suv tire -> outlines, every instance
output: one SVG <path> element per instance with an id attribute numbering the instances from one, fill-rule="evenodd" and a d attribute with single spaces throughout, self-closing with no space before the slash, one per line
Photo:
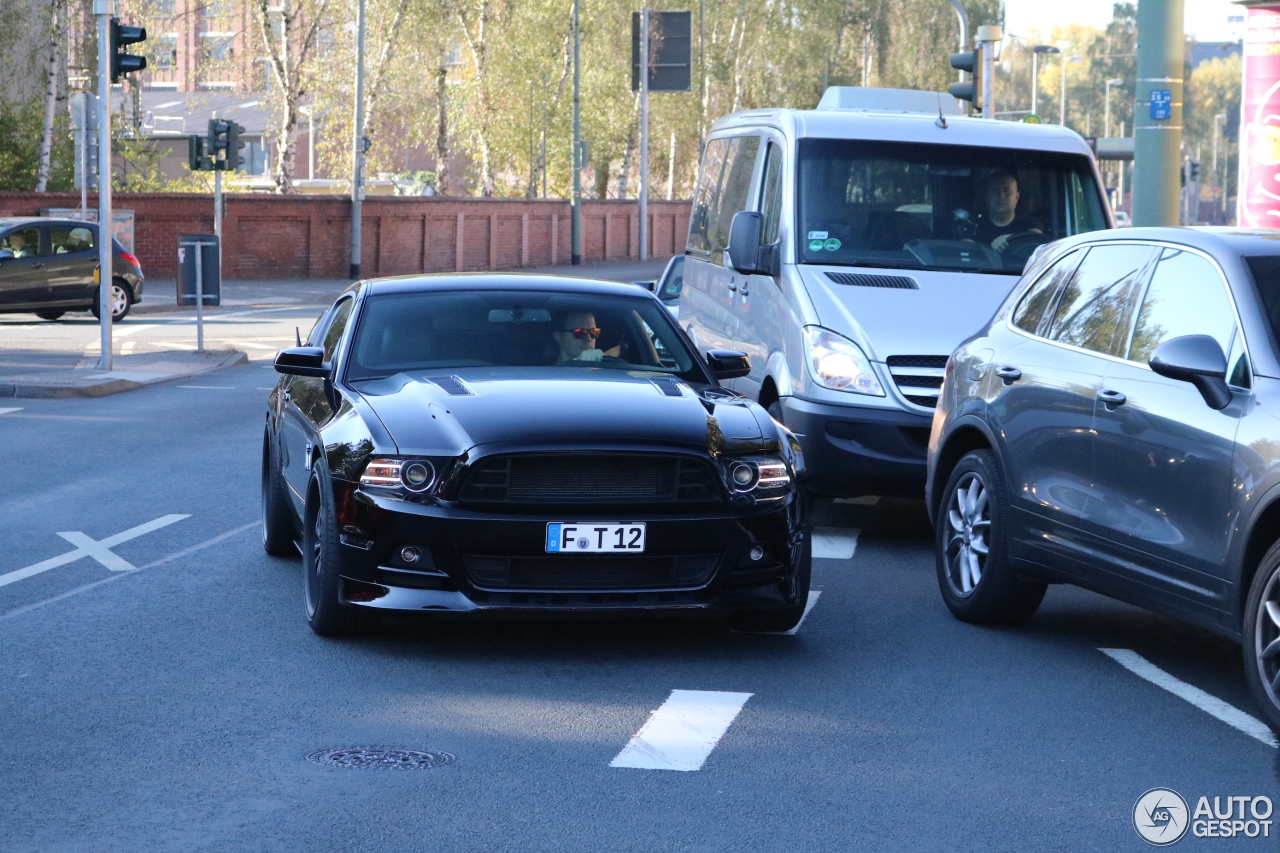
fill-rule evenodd
<path id="1" fill-rule="evenodd" d="M 1245 610 L 1243 630 L 1243 639 L 1246 679 L 1262 713 L 1264 721 L 1276 732 L 1280 734 L 1280 542 L 1276 542 L 1263 557 L 1251 584 Z"/>

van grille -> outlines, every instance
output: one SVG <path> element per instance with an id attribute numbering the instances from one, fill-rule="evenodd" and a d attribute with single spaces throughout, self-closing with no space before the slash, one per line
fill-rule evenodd
<path id="1" fill-rule="evenodd" d="M 857 273 L 827 272 L 827 277 L 835 283 L 854 286 L 875 287 L 901 289 L 919 289 L 918 285 L 915 280 L 909 277 Z"/>
<path id="2" fill-rule="evenodd" d="M 916 405 L 928 408 L 936 408 L 938 398 L 943 382 L 948 356 L 914 356 L 891 356 L 886 359 L 887 366 L 899 390 L 908 401 Z"/>

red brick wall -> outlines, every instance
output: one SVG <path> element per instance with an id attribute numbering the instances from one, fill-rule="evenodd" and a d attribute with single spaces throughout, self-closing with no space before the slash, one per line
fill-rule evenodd
<path id="1" fill-rule="evenodd" d="M 564 201 L 508 199 L 445 199 L 422 197 L 368 197 L 363 206 L 361 275 L 370 276 L 442 271 L 499 269 L 569 263 L 571 249 L 570 205 Z M 344 278 L 350 270 L 350 202 L 345 199 L 326 196 L 228 194 L 223 222 L 225 278 Z M 115 194 L 114 207 L 135 211 L 135 250 L 146 274 L 162 278 L 175 276 L 177 235 L 213 232 L 212 196 L 197 194 Z M 584 259 L 638 258 L 639 223 L 638 206 L 635 201 L 587 200 L 583 203 Z M 688 229 L 689 202 L 650 201 L 649 206 L 651 256 L 662 257 L 682 250 Z M 79 194 L 0 193 L 0 215 L 36 215 L 41 208 L 78 207 Z"/>

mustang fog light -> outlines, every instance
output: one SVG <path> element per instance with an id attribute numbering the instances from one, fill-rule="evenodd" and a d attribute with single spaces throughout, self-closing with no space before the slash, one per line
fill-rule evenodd
<path id="1" fill-rule="evenodd" d="M 764 555 L 764 549 L 758 545 L 753 547 L 749 553 L 750 559 L 753 561 L 758 561 L 762 559 Z"/>
<path id="2" fill-rule="evenodd" d="M 415 564 L 419 562 L 421 558 L 421 554 L 418 549 L 410 546 L 405 546 L 399 552 L 400 560 L 407 564 Z"/>
<path id="3" fill-rule="evenodd" d="M 735 462 L 730 469 L 730 477 L 736 489 L 746 492 L 755 486 L 759 475 L 755 466 L 745 462 Z"/>
<path id="4" fill-rule="evenodd" d="M 433 467 L 429 462 L 419 461 L 414 461 L 402 467 L 400 474 L 401 481 L 406 488 L 414 492 L 422 492 L 427 490 L 434 484 L 435 474 Z"/>

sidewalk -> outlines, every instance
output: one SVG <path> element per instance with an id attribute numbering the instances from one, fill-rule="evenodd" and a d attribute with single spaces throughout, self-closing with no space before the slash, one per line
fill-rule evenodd
<path id="1" fill-rule="evenodd" d="M 6 376 L 0 380 L 0 398 L 51 398 L 98 397 L 171 381 L 187 379 L 212 371 L 247 363 L 248 357 L 242 352 L 211 351 L 199 352 L 188 351 L 174 352 L 170 351 L 114 356 L 112 371 L 97 370 L 98 356 L 83 358 L 73 367 L 27 374 Z"/>

